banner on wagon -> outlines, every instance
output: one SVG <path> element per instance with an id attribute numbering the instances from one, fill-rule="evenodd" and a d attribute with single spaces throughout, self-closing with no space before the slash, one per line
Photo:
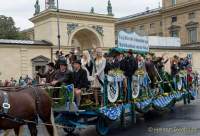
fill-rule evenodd
<path id="1" fill-rule="evenodd" d="M 120 31 L 118 35 L 118 48 L 127 49 L 131 49 L 137 52 L 149 52 L 149 44 L 148 37 L 146 36 L 141 36 L 139 35 L 134 32 L 128 33 L 124 31 Z"/>

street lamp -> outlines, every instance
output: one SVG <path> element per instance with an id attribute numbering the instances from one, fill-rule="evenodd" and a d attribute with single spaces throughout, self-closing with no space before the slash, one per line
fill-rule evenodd
<path id="1" fill-rule="evenodd" d="M 60 37 L 61 39 L 60 32 L 60 25 L 59 12 L 59 0 L 57 0 L 57 35 L 58 33 L 57 37 L 58 41 L 58 45 L 59 51 L 61 47 L 59 46 L 61 46 L 60 43 Z"/>

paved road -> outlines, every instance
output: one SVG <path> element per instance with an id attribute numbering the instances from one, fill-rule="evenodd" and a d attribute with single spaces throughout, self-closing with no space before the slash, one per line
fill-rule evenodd
<path id="1" fill-rule="evenodd" d="M 152 112 L 147 115 L 145 115 L 143 119 L 143 117 L 138 118 L 137 123 L 125 129 L 119 128 L 118 128 L 116 124 L 115 126 L 111 128 L 109 135 L 110 136 L 162 136 L 200 136 L 200 99 L 198 99 L 194 101 L 189 105 L 183 105 L 182 102 L 176 105 L 175 111 L 174 112 L 168 111 L 164 113 L 160 113 Z M 90 127 L 90 128 L 82 130 L 78 130 L 77 129 L 76 134 L 80 136 L 97 136 L 97 134 L 95 131 L 95 127 Z M 44 128 L 39 128 L 39 136 L 47 136 Z M 61 136 L 65 136 L 64 132 L 61 130 L 59 130 L 59 135 Z M 27 136 L 29 135 L 28 132 L 24 135 Z M 8 135 L 13 136 L 13 134 Z M 2 136 L 1 133 L 0 136 Z"/>
<path id="2" fill-rule="evenodd" d="M 126 129 L 114 128 L 112 128 L 109 134 L 109 136 L 157 136 L 200 136 L 200 99 L 198 99 L 194 101 L 189 105 L 183 105 L 182 102 L 176 105 L 175 111 L 173 112 L 169 111 L 164 113 L 160 113 L 152 112 L 147 115 L 149 116 L 143 116 L 146 118 L 140 118 L 138 119 L 136 124 L 131 126 Z M 80 132 L 81 136 L 96 136 L 95 128 L 90 128 L 90 129 L 82 131 Z"/>

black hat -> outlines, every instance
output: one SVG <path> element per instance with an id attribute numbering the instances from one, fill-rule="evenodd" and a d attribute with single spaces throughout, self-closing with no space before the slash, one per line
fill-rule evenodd
<path id="1" fill-rule="evenodd" d="M 129 48 L 128 53 L 132 55 L 133 53 L 134 52 L 130 49 Z"/>
<path id="2" fill-rule="evenodd" d="M 54 67 L 55 66 L 53 62 L 48 63 L 47 65 L 52 67 L 53 69 Z"/>
<path id="3" fill-rule="evenodd" d="M 104 57 L 108 57 L 108 53 L 104 53 Z"/>
<path id="4" fill-rule="evenodd" d="M 116 57 L 122 54 L 122 52 L 117 50 L 112 53 L 114 57 Z"/>
<path id="5" fill-rule="evenodd" d="M 155 56 L 155 53 L 151 52 L 147 53 L 151 56 Z"/>
<path id="6" fill-rule="evenodd" d="M 70 54 L 66 54 L 65 57 L 69 57 Z"/>
<path id="7" fill-rule="evenodd" d="M 75 60 L 73 63 L 73 64 L 76 63 L 82 65 L 81 60 Z"/>
<path id="8" fill-rule="evenodd" d="M 67 65 L 67 61 L 65 59 L 61 59 L 60 61 L 59 59 L 59 65 Z"/>
<path id="9" fill-rule="evenodd" d="M 56 54 L 59 54 L 59 51 L 56 51 Z"/>
<path id="10" fill-rule="evenodd" d="M 71 54 L 74 54 L 74 52 L 72 51 L 68 52 Z"/>

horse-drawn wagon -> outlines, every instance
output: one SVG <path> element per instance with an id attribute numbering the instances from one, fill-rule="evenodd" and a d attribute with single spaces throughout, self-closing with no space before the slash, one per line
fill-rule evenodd
<path id="1" fill-rule="evenodd" d="M 136 123 L 136 118 L 139 113 L 145 113 L 152 109 L 160 111 L 170 109 L 174 106 L 176 102 L 183 100 L 184 104 L 190 103 L 190 100 L 194 98 L 197 94 L 197 90 L 193 83 L 189 85 L 189 81 L 187 77 L 188 73 L 183 74 L 182 70 L 177 76 L 178 77 L 175 83 L 178 88 L 174 88 L 174 83 L 171 75 L 163 71 L 162 76 L 154 66 L 155 73 L 158 77 L 158 81 L 154 82 L 150 78 L 148 73 L 145 69 L 140 71 L 136 71 L 133 76 L 132 80 L 126 78 L 123 74 L 123 72 L 118 69 L 113 70 L 107 75 L 105 77 L 103 88 L 103 93 L 98 93 L 104 98 L 103 106 L 97 106 L 94 104 L 92 88 L 86 91 L 82 91 L 83 102 L 78 108 L 74 102 L 73 85 L 70 85 L 61 87 L 61 93 L 63 97 L 60 102 L 63 104 L 62 108 L 54 108 L 55 122 L 60 125 L 65 126 L 64 130 L 70 135 L 73 133 L 76 128 L 85 128 L 89 125 L 96 125 L 96 129 L 99 135 L 106 135 L 114 122 L 119 121 L 121 127 L 126 127 L 127 116 L 132 123 Z M 154 86 L 151 86 L 153 82 Z"/>
<path id="2" fill-rule="evenodd" d="M 78 108 L 74 100 L 73 84 L 71 85 L 58 87 L 60 96 L 59 98 L 53 98 L 54 102 L 55 101 L 53 109 L 55 121 L 56 125 L 63 128 L 69 135 L 73 134 L 76 128 L 85 128 L 89 125 L 96 125 L 96 129 L 99 135 L 106 135 L 109 131 L 110 128 L 116 121 L 120 122 L 121 127 L 126 127 L 127 115 L 132 123 L 136 123 L 136 118 L 138 113 L 145 113 L 152 109 L 157 110 L 162 110 L 169 109 L 174 106 L 177 101 L 183 100 L 185 104 L 190 103 L 190 100 L 194 98 L 197 94 L 197 88 L 194 79 L 192 83 L 187 76 L 190 76 L 187 71 L 182 71 L 178 74 L 176 82 L 177 90 L 173 86 L 174 82 L 171 76 L 164 72 L 163 76 L 159 76 L 160 79 L 161 80 L 154 84 L 158 84 L 153 88 L 151 86 L 151 80 L 148 75 L 147 71 L 137 71 L 134 76 L 132 82 L 124 76 L 120 70 L 114 70 L 107 75 L 106 75 L 103 88 L 103 93 L 99 93 L 99 96 L 103 96 L 103 106 L 96 106 L 94 103 L 93 93 L 93 89 L 85 90 L 82 91 L 82 103 Z M 1 112 L 0 117 L 8 120 L 14 123 L 37 125 L 37 121 L 26 118 L 15 116 L 15 114 L 7 116 L 6 112 Z M 42 86 L 43 87 L 37 87 L 36 91 L 33 86 L 30 91 L 33 95 L 33 99 L 40 103 L 39 95 L 35 92 L 39 89 L 45 89 L 51 97 L 52 91 L 56 87 Z M 12 100 L 8 101 L 3 101 L 1 105 L 5 109 L 10 107 L 7 107 Z M 7 88 L 6 90 L 15 91 L 19 89 L 13 88 Z M 50 122 L 46 121 L 46 125 L 51 125 Z M 1 90 L 5 90 L 5 88 L 1 88 Z M 22 91 L 23 93 L 27 94 L 26 92 Z M 156 74 L 160 74 L 157 71 Z M 18 90 L 24 90 L 23 88 Z"/>
<path id="3" fill-rule="evenodd" d="M 22 89 L 18 93 L 21 97 L 14 101 L 16 93 L 0 93 L 0 111 L 0 120 L 10 123 L 17 133 L 20 125 L 28 124 L 31 131 L 32 136 L 37 135 L 36 126 L 38 123 L 36 118 L 39 116 L 44 122 L 44 123 L 52 136 L 52 123 L 50 120 L 51 108 L 51 104 L 49 96 L 53 98 L 53 113 L 56 125 L 63 128 L 68 135 L 72 135 L 76 128 L 85 128 L 89 125 L 95 125 L 98 135 L 106 135 L 114 122 L 119 121 L 121 127 L 126 127 L 127 116 L 132 123 L 136 123 L 136 118 L 139 113 L 145 113 L 152 109 L 157 110 L 161 110 L 170 109 L 174 106 L 176 102 L 183 100 L 185 104 L 190 103 L 190 100 L 194 98 L 197 94 L 197 85 L 192 77 L 192 73 L 190 70 L 184 69 L 178 72 L 175 76 L 169 74 L 162 69 L 162 59 L 153 64 L 151 59 L 148 56 L 146 39 L 142 39 L 144 46 L 142 48 L 137 46 L 137 49 L 147 51 L 145 52 L 139 52 L 141 51 L 134 52 L 137 57 L 137 69 L 131 77 L 126 76 L 122 70 L 116 69 L 111 70 L 105 77 L 100 90 L 104 90 L 97 93 L 99 97 L 103 98 L 103 104 L 99 106 L 95 104 L 94 91 L 97 88 L 82 89 L 81 98 L 82 96 L 81 103 L 78 107 L 75 101 L 75 93 L 73 84 L 67 85 L 63 85 L 59 87 L 42 86 L 36 87 L 29 87 Z M 118 41 L 120 46 L 126 48 L 114 48 L 110 50 L 111 54 L 116 51 L 126 52 L 130 45 L 122 42 Z M 56 91 L 59 92 L 59 98 L 55 98 L 52 94 Z M 30 116 L 24 116 L 26 110 L 30 110 Z M 0 126 L 3 129 L 9 129 L 9 124 L 4 128 L 0 121 Z M 15 104 L 15 111 L 9 109 Z M 123 40 L 134 38 L 124 38 L 123 36 L 119 36 Z M 25 105 L 21 110 L 20 103 Z M 16 89 L 11 89 L 7 89 L 16 91 Z M 48 95 L 44 92 L 48 92 Z"/>

